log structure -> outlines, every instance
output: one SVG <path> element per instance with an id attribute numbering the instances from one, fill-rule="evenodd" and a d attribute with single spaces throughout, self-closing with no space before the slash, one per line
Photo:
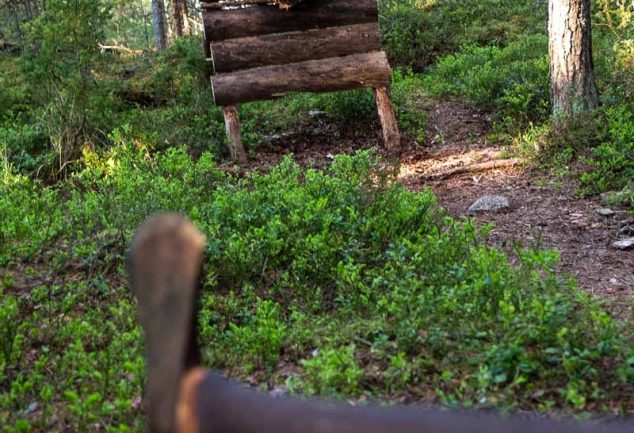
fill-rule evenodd
<path id="1" fill-rule="evenodd" d="M 347 90 L 367 86 L 374 90 L 386 148 L 397 148 L 401 142 L 389 93 L 391 70 L 386 55 L 381 50 L 377 0 L 217 0 L 203 2 L 203 18 L 205 34 L 205 51 L 212 65 L 211 84 L 215 103 L 224 109 L 232 158 L 243 163 L 246 155 L 240 137 L 240 127 L 236 107 L 239 103 L 278 98 L 296 92 L 326 92 Z"/>
<path id="2" fill-rule="evenodd" d="M 218 375 L 201 367 L 200 349 L 197 344 L 197 324 L 196 311 L 199 300 L 205 239 L 190 222 L 177 215 L 163 215 L 152 218 L 137 233 L 128 256 L 128 266 L 134 292 L 138 300 L 140 320 L 145 332 L 148 377 L 145 397 L 148 405 L 149 429 L 150 433 L 631 433 L 634 429 L 633 424 L 588 422 L 584 424 L 550 421 L 543 419 L 504 419 L 480 413 L 454 413 L 437 410 L 417 410 L 400 407 L 387 408 L 354 408 L 322 403 L 270 397 L 229 382 Z"/>

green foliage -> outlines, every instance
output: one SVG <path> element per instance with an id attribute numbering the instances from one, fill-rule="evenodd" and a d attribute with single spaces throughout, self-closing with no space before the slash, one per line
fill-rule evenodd
<path id="1" fill-rule="evenodd" d="M 299 361 L 304 368 L 304 379 L 301 383 L 304 392 L 310 395 L 316 394 L 330 396 L 354 396 L 360 393 L 359 384 L 363 376 L 364 372 L 358 365 L 355 359 L 356 346 L 352 345 L 333 349 L 324 349 L 316 354 L 313 358 Z"/>
<path id="2" fill-rule="evenodd" d="M 592 149 L 592 158 L 587 159 L 587 163 L 591 166 L 592 170 L 583 174 L 581 178 L 584 184 L 594 192 L 602 192 L 610 189 L 621 188 L 634 181 L 634 114 L 633 107 L 628 105 L 606 110 L 604 125 L 600 135 L 601 144 Z"/>
<path id="3" fill-rule="evenodd" d="M 48 164 L 53 171 L 62 171 L 70 161 L 75 160 L 80 154 L 82 147 L 100 141 L 99 131 L 112 117 L 108 82 L 98 82 L 94 71 L 100 60 L 99 46 L 109 15 L 106 4 L 100 0 L 52 0 L 47 2 L 47 7 L 30 26 L 28 48 L 23 57 L 23 68 L 30 83 L 38 83 L 33 89 L 35 97 L 41 104 L 38 118 L 42 128 L 46 133 L 55 152 L 54 157 Z"/>
<path id="4" fill-rule="evenodd" d="M 426 77 L 425 82 L 431 94 L 439 96 L 459 96 L 472 105 L 495 111 L 499 121 L 508 127 L 524 125 L 531 121 L 542 121 L 548 118 L 550 112 L 548 46 L 547 37 L 540 35 L 528 37 L 521 41 L 512 43 L 502 49 L 496 46 L 480 47 L 471 45 L 464 48 L 458 53 L 440 59 L 432 72 Z"/>
<path id="5" fill-rule="evenodd" d="M 83 170 L 57 186 L 47 187 L 18 177 L 2 185 L 0 200 L 3 241 L 0 245 L 5 270 L 20 270 L 5 280 L 2 314 L 13 328 L 17 300 L 20 320 L 13 341 L 0 398 L 0 422 L 14 432 L 25 422 L 34 430 L 48 422 L 53 411 L 80 431 L 96 422 L 106 429 L 140 431 L 141 415 L 133 402 L 140 397 L 143 372 L 142 343 L 128 289 L 123 286 L 123 255 L 135 227 L 150 214 L 171 210 L 188 215 L 209 239 L 200 318 L 201 340 L 209 366 L 224 368 L 238 377 L 257 374 L 262 383 L 289 384 L 304 392 L 325 395 L 368 395 L 380 398 L 434 390 L 445 404 L 532 408 L 533 396 L 539 394 L 545 411 L 551 408 L 608 411 L 617 394 L 631 392 L 632 329 L 611 318 L 600 307 L 554 273 L 557 253 L 517 249 L 514 266 L 503 251 L 487 247 L 471 221 L 453 221 L 437 208 L 431 192 L 411 193 L 395 182 L 391 173 L 378 170 L 370 153 L 338 158 L 326 171 L 304 170 L 288 158 L 268 174 L 253 173 L 249 179 L 235 179 L 217 170 L 209 153 L 194 161 L 182 147 L 152 154 L 113 137 L 119 144 L 109 151 L 85 153 Z M 29 263 L 46 263 L 49 271 L 17 265 L 25 259 Z M 29 416 L 21 415 L 33 400 L 42 408 Z M 630 410 L 628 401 L 621 400 L 620 410 Z M 51 275 L 42 283 L 38 274 Z"/>
<path id="6" fill-rule="evenodd" d="M 279 358 L 279 353 L 286 339 L 287 329 L 286 325 L 280 321 L 280 310 L 278 305 L 270 301 L 260 301 L 254 315 L 248 318 L 245 325 L 240 326 L 231 322 L 227 335 L 227 344 L 238 356 L 239 365 L 244 365 L 247 371 L 251 371 L 255 368 L 259 369 L 266 368 L 274 368 Z"/>
<path id="7" fill-rule="evenodd" d="M 371 152 L 338 158 L 325 170 L 306 170 L 287 158 L 268 173 L 236 178 L 215 167 L 225 151 L 222 112 L 213 106 L 198 38 L 180 39 L 164 52 L 122 56 L 99 53 L 98 43 L 113 37 L 134 48 L 146 45 L 141 27 L 144 16 L 137 2 L 70 0 L 49 0 L 46 11 L 31 24 L 23 59 L 0 56 L 0 424 L 7 433 L 34 431 L 76 431 L 139 432 L 145 429 L 141 400 L 144 374 L 142 340 L 124 270 L 124 255 L 135 228 L 152 213 L 172 211 L 188 215 L 209 239 L 199 320 L 204 359 L 209 366 L 274 387 L 287 385 L 306 394 L 397 399 L 434 397 L 448 405 L 573 412 L 631 412 L 634 377 L 634 339 L 630 319 L 613 319 L 596 303 L 555 273 L 557 252 L 516 248 L 508 254 L 483 242 L 485 231 L 470 220 L 449 219 L 430 192 L 410 193 L 397 183 L 393 171 L 380 170 Z M 632 95 L 632 7 L 624 0 L 597 0 L 595 27 L 597 68 L 605 112 L 592 124 L 555 134 L 548 125 L 549 107 L 545 1 L 380 0 L 383 42 L 394 64 L 409 67 L 395 70 L 392 91 L 400 127 L 419 143 L 424 139 L 425 116 L 418 105 L 423 94 L 460 97 L 471 105 L 493 111 L 500 133 L 532 125 L 522 136 L 523 147 L 554 155 L 553 160 L 568 163 L 579 149 L 596 142 L 583 183 L 597 190 L 621 188 L 634 178 Z M 298 95 L 240 106 L 247 145 L 257 146 L 264 136 L 318 124 L 307 112 L 325 110 L 331 136 L 351 124 L 365 128 L 377 121 L 372 93 L 368 89 L 334 94 Z M 439 57 L 437 66 L 423 76 L 411 71 L 426 69 Z M 64 166 L 64 180 L 49 181 Z"/>
<path id="8" fill-rule="evenodd" d="M 547 7 L 546 3 L 532 0 L 518 0 L 511 2 L 500 0 L 379 0 L 381 23 L 384 46 L 394 64 L 421 70 L 432 64 L 436 59 L 454 52 L 464 45 L 490 45 L 503 46 L 523 39 L 528 35 L 543 33 Z"/>

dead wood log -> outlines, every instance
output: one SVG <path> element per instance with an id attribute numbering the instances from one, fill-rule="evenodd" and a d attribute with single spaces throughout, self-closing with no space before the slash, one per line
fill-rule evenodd
<path id="1" fill-rule="evenodd" d="M 423 180 L 443 180 L 453 176 L 472 173 L 487 171 L 496 169 L 507 168 L 521 165 L 524 160 L 517 158 L 507 159 L 496 160 L 459 167 L 451 170 L 422 176 Z"/>
<path id="2" fill-rule="evenodd" d="M 236 38 L 288 32 L 374 22 L 378 21 L 377 0 L 315 0 L 303 3 L 285 12 L 279 10 L 277 6 L 264 6 L 226 10 L 209 10 L 203 11 L 204 30 L 207 43 Z"/>
<path id="3" fill-rule="evenodd" d="M 241 164 L 247 164 L 248 162 L 246 152 L 241 137 L 240 123 L 238 110 L 236 106 L 230 106 L 228 107 L 224 107 L 223 111 L 227 136 L 229 144 L 229 148 L 232 160 Z"/>
<path id="4" fill-rule="evenodd" d="M 381 43 L 378 22 L 371 23 L 287 33 L 231 39 L 211 44 L 211 52 L 215 73 L 221 73 L 264 66 L 277 65 L 344 56 L 353 54 L 379 51 Z"/>
<path id="5" fill-rule="evenodd" d="M 239 103 L 252 101 L 278 98 L 293 92 L 324 92 L 346 90 L 361 87 L 386 87 L 390 86 L 391 70 L 386 55 L 382 51 L 362 54 L 282 65 L 257 68 L 212 76 L 211 80 L 216 104 L 222 106 L 234 105 Z"/>
<path id="6" fill-rule="evenodd" d="M 287 10 L 305 0 L 229 0 L 219 1 L 217 0 L 212 2 L 202 2 L 200 6 L 204 9 L 217 9 L 234 8 L 248 6 L 273 4 L 279 5 L 280 9 Z"/>

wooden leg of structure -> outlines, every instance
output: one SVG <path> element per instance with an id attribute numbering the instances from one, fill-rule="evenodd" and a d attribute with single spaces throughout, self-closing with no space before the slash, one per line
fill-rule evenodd
<path id="1" fill-rule="evenodd" d="M 376 87 L 374 90 L 377 108 L 382 128 L 385 147 L 390 150 L 395 149 L 400 147 L 400 131 L 399 133 L 396 117 L 392 105 L 389 91 L 387 87 Z"/>
<path id="2" fill-rule="evenodd" d="M 230 153 L 233 160 L 244 165 L 248 162 L 246 152 L 243 145 L 241 137 L 239 114 L 236 106 L 228 106 L 223 108 L 224 117 Z"/>

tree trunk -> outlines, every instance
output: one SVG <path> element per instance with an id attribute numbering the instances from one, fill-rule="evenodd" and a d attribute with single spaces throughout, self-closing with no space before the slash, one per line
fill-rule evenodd
<path id="1" fill-rule="evenodd" d="M 162 49 L 166 48 L 167 44 L 167 31 L 166 24 L 165 7 L 164 0 L 152 0 L 152 11 L 153 25 L 155 41 L 157 48 Z"/>
<path id="2" fill-rule="evenodd" d="M 553 112 L 556 124 L 565 123 L 566 119 L 572 118 L 581 113 L 590 111 L 596 108 L 598 103 L 598 94 L 595 81 L 592 47 L 591 17 L 590 0 L 549 0 L 549 45 Z"/>
<path id="3" fill-rule="evenodd" d="M 189 26 L 187 0 L 173 0 L 174 16 L 174 25 L 176 37 L 181 37 L 190 34 L 190 30 Z"/>

